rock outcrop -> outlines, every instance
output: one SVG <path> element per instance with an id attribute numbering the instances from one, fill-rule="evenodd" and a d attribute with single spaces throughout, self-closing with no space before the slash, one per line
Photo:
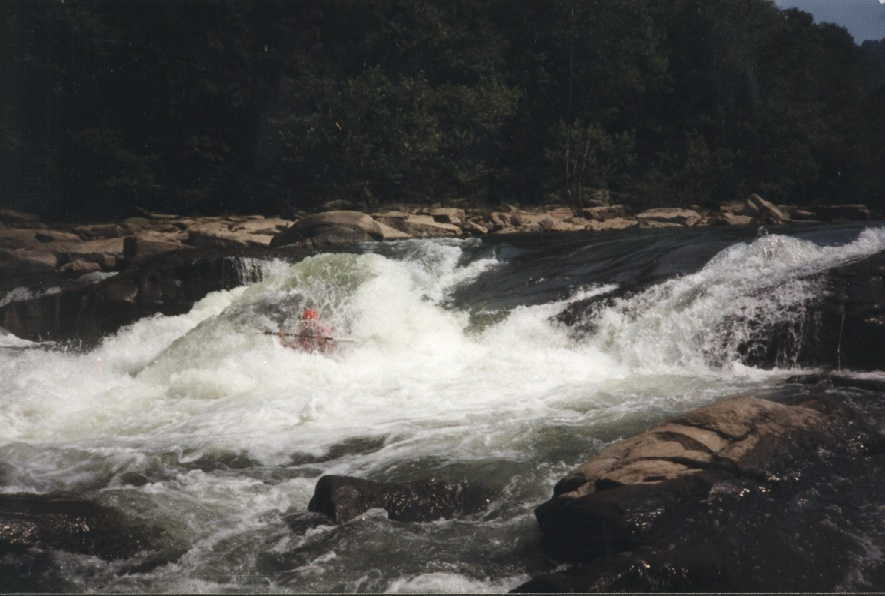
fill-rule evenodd
<path id="1" fill-rule="evenodd" d="M 702 219 L 701 214 L 696 211 L 689 209 L 663 208 L 656 208 L 646 210 L 636 215 L 642 227 L 676 227 L 683 226 L 690 227 L 699 223 Z"/>
<path id="2" fill-rule="evenodd" d="M 823 291 L 805 309 L 802 317 L 791 323 L 784 323 L 758 334 L 743 345 L 744 359 L 747 363 L 758 366 L 774 366 L 785 363 L 832 368 L 846 368 L 854 370 L 881 370 L 885 365 L 885 282 L 885 253 L 879 253 L 856 262 L 834 268 L 813 277 L 822 279 Z"/>
<path id="3" fill-rule="evenodd" d="M 553 498 L 536 509 L 545 551 L 553 558 L 574 563 L 569 568 L 536 577 L 515 591 L 536 592 L 828 591 L 840 589 L 856 560 L 858 524 L 863 524 L 864 515 L 843 516 L 829 504 L 840 503 L 874 508 L 884 506 L 882 494 L 865 486 L 853 492 L 850 483 L 885 468 L 880 455 L 885 447 L 885 409 L 875 400 L 849 402 L 829 384 L 822 383 L 783 397 L 783 403 L 747 396 L 728 399 L 681 416 L 637 436 L 613 444 L 556 485 Z"/>
<path id="4" fill-rule="evenodd" d="M 270 243 L 272 247 L 291 245 L 306 248 L 319 249 L 375 240 L 383 240 L 384 232 L 375 219 L 364 213 L 356 211 L 331 211 L 308 216 L 299 220 L 289 228 L 274 236 Z"/>
<path id="5" fill-rule="evenodd" d="M 439 519 L 448 519 L 482 511 L 490 501 L 487 489 L 465 483 L 443 481 L 434 479 L 407 483 L 383 483 L 345 476 L 326 475 L 320 478 L 316 486 L 314 494 L 309 504 L 309 511 L 323 514 L 337 523 L 344 523 L 373 508 L 385 509 L 390 519 L 409 522 L 432 521 Z"/>

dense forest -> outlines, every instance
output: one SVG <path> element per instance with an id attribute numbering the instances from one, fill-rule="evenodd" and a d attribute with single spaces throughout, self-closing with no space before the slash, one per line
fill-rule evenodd
<path id="1" fill-rule="evenodd" d="M 768 0 L 194 0 L 7 0 L 0 2 L 3 90 L 0 99 L 0 204 L 60 217 L 124 215 L 136 207 L 181 213 L 253 212 L 280 213 L 344 201 L 361 208 L 393 203 L 494 204 L 501 202 L 580 204 L 610 195 L 632 206 L 715 204 L 756 192 L 781 203 L 862 203 L 885 208 L 885 40 L 856 45 L 847 31 L 797 10 L 780 11 Z"/>

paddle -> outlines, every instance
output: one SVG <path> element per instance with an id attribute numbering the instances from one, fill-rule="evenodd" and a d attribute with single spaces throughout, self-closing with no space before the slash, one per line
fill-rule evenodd
<path id="1" fill-rule="evenodd" d="M 262 333 L 266 335 L 272 335 L 286 337 L 291 337 L 308 339 L 332 341 L 337 342 L 358 342 L 359 340 L 351 338 L 342 338 L 327 336 L 319 336 L 300 333 L 275 332 L 273 331 L 263 331 Z"/>

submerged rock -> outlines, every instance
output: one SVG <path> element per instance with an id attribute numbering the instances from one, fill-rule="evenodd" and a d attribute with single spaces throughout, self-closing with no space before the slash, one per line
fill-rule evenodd
<path id="1" fill-rule="evenodd" d="M 338 523 L 344 523 L 374 508 L 380 508 L 386 510 L 390 519 L 409 522 L 432 521 L 439 519 L 448 519 L 483 511 L 489 502 L 488 491 L 482 487 L 459 482 L 451 482 L 432 479 L 406 483 L 385 483 L 345 476 L 328 475 L 320 478 L 308 508 L 311 512 L 321 513 Z"/>

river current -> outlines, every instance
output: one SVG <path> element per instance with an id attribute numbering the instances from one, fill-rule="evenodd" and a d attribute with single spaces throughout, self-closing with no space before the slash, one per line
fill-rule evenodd
<path id="1" fill-rule="evenodd" d="M 856 226 L 795 228 L 783 233 L 714 229 L 459 240 L 411 240 L 364 247 L 360 253 L 321 254 L 293 264 L 280 260 L 244 262 L 261 280 L 205 296 L 185 315 L 148 317 L 125 327 L 90 350 L 25 349 L 30 343 L 0 331 L 0 467 L 3 492 L 72 492 L 163 527 L 188 547 L 181 558 L 147 571 L 133 572 L 130 563 L 57 552 L 67 591 L 304 592 L 502 592 L 521 584 L 543 564 L 532 508 L 549 497 L 554 482 L 612 441 L 636 433 L 672 415 L 739 393 L 774 391 L 796 368 L 758 369 L 741 364 L 738 346 L 760 328 L 799 316 L 804 305 L 822 290 L 807 276 L 885 249 L 885 228 Z M 319 475 L 342 474 L 385 481 L 434 478 L 480 481 L 494 488 L 496 496 L 484 512 L 462 519 L 411 524 L 391 521 L 379 509 L 341 526 L 286 524 L 304 513 Z M 333 354 L 307 353 L 285 348 L 269 331 L 289 329 L 304 306 L 314 307 L 341 340 Z M 554 318 L 575 301 L 640 283 L 644 288 L 630 298 L 616 299 L 596 314 L 592 334 L 577 334 Z"/>

